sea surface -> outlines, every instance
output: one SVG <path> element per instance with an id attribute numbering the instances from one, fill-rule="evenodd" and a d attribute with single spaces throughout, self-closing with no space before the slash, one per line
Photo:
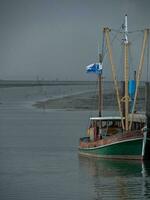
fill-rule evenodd
<path id="1" fill-rule="evenodd" d="M 132 161 L 106 160 L 81 157 L 78 154 L 78 144 L 79 138 L 85 134 L 89 121 L 89 117 L 95 115 L 96 111 L 92 110 L 72 109 L 73 110 L 61 109 L 49 109 L 37 108 L 32 105 L 39 101 L 46 100 L 50 98 L 62 98 L 68 96 L 95 90 L 95 86 L 85 85 L 80 85 L 70 86 L 48 86 L 22 87 L 0 88 L 0 200 L 58 200 L 62 199 L 69 200 L 100 200 L 135 199 L 139 200 L 150 199 L 150 162 Z"/>

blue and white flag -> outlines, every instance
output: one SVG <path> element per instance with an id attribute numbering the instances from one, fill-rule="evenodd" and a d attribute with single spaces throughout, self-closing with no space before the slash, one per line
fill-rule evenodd
<path id="1" fill-rule="evenodd" d="M 100 63 L 97 63 L 93 64 L 86 66 L 86 72 L 88 73 L 92 73 L 101 74 L 102 72 L 102 64 Z"/>

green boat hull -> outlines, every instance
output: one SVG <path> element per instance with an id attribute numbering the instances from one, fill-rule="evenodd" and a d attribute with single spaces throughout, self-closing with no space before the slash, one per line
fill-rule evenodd
<path id="1" fill-rule="evenodd" d="M 97 157 L 108 158 L 128 159 L 149 159 L 150 155 L 150 140 L 148 139 L 147 138 L 146 142 L 144 154 L 143 156 L 142 154 L 143 142 L 143 138 L 136 138 L 138 139 L 134 139 L 123 141 L 118 142 L 107 145 L 99 146 L 91 148 L 85 148 L 79 147 L 79 152 L 81 155 Z"/>

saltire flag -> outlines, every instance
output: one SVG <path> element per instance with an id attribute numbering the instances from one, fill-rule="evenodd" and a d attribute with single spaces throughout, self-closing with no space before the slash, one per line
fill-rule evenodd
<path id="1" fill-rule="evenodd" d="M 93 64 L 86 66 L 86 72 L 88 73 L 92 73 L 101 74 L 102 72 L 102 64 L 100 63 L 97 63 Z"/>

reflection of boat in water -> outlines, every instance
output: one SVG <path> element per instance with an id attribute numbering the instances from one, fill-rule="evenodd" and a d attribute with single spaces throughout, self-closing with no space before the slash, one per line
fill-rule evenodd
<path id="1" fill-rule="evenodd" d="M 137 200 L 145 199 L 149 199 L 150 195 L 150 190 L 149 192 L 150 184 L 150 178 L 149 180 L 150 172 L 150 162 L 142 162 L 138 160 L 122 160 L 106 159 L 90 157 L 79 156 L 79 162 L 81 173 L 82 178 L 87 176 L 89 177 L 88 179 L 90 183 L 90 187 L 94 187 L 94 195 L 97 197 L 94 199 L 139 199 Z"/>
<path id="2" fill-rule="evenodd" d="M 79 160 L 80 166 L 87 170 L 89 174 L 96 176 L 104 176 L 108 177 L 113 176 L 135 176 L 150 175 L 150 162 L 142 162 L 138 160 L 117 160 L 97 158 L 91 157 L 79 156 Z"/>
<path id="3" fill-rule="evenodd" d="M 128 61 L 129 53 L 129 49 L 130 43 L 128 39 L 129 35 L 127 23 L 127 16 L 126 14 L 122 29 L 117 32 L 122 36 L 119 39 L 123 45 L 124 55 L 124 69 L 122 72 L 124 71 L 124 77 L 121 95 L 120 93 L 120 89 L 118 85 L 118 82 L 116 73 L 117 71 L 112 58 L 112 45 L 110 39 L 110 33 L 113 29 L 105 28 L 103 30 L 103 45 L 106 40 L 106 45 L 112 70 L 112 74 L 118 107 L 119 112 L 121 116 L 111 116 L 112 113 L 110 111 L 110 116 L 102 116 L 101 101 L 102 101 L 101 96 L 102 67 L 104 55 L 100 53 L 99 63 L 87 66 L 87 71 L 97 73 L 99 80 L 99 116 L 90 118 L 90 125 L 88 131 L 88 136 L 80 138 L 79 153 L 86 156 L 91 156 L 95 157 L 123 159 L 140 160 L 150 159 L 150 102 L 147 102 L 146 117 L 143 113 L 138 113 L 135 108 L 136 106 L 138 93 L 139 89 L 139 85 L 141 78 L 142 69 L 144 61 L 144 54 L 148 45 L 145 45 L 148 43 L 149 29 L 143 30 L 144 34 L 140 60 L 139 64 L 137 68 L 137 75 L 132 78 L 131 77 L 132 74 L 130 70 L 134 71 Z M 147 82 L 147 101 L 149 101 L 150 95 L 150 86 Z M 121 72 L 121 68 L 119 69 Z M 117 39 L 117 33 L 116 36 Z"/>

